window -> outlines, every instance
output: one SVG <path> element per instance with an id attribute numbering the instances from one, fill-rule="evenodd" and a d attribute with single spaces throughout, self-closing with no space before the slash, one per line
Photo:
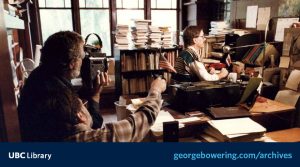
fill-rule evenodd
<path id="1" fill-rule="evenodd" d="M 73 27 L 71 6 L 71 0 L 39 0 L 40 16 L 42 32 L 42 37 L 44 42 L 50 35 L 51 35 L 56 32 L 64 30 L 68 30 L 73 31 Z"/>
<path id="2" fill-rule="evenodd" d="M 107 8 L 108 10 L 109 4 L 108 0 L 79 0 L 79 4 L 80 8 Z"/>
<path id="3" fill-rule="evenodd" d="M 152 25 L 155 26 L 161 26 L 170 27 L 170 31 L 173 32 L 173 42 L 175 40 L 174 35 L 176 35 L 177 29 L 177 0 L 165 0 L 161 1 L 155 0 L 151 0 L 151 15 Z"/>
<path id="4" fill-rule="evenodd" d="M 117 12 L 117 24 L 124 24 L 133 23 L 132 19 L 144 19 L 144 0 L 116 0 Z"/>
<path id="5" fill-rule="evenodd" d="M 145 19 L 145 3 L 150 2 L 143 0 L 38 0 L 39 6 L 41 25 L 42 38 L 44 42 L 50 35 L 56 32 L 66 30 L 74 31 L 80 28 L 81 34 L 84 38 L 91 33 L 95 33 L 101 36 L 103 44 L 102 51 L 108 55 L 112 55 L 112 47 L 111 30 L 116 27 L 110 27 L 111 23 L 110 18 L 115 18 L 110 16 L 111 13 L 116 13 L 117 17 L 116 24 L 126 24 L 133 25 L 133 19 Z M 177 21 L 178 15 L 177 6 L 178 0 L 151 0 L 151 11 L 146 11 L 152 14 L 151 15 L 152 25 L 157 26 L 169 26 L 171 31 L 176 32 L 177 30 Z M 116 5 L 116 11 L 113 11 L 110 5 L 110 1 L 114 1 Z M 95 42 L 96 38 L 91 36 L 89 43 Z M 79 7 L 79 12 L 78 8 L 71 6 L 78 3 Z M 78 18 L 76 14 L 80 14 Z M 80 25 L 76 24 L 80 22 Z M 76 18 L 76 20 L 72 19 Z"/>
<path id="6" fill-rule="evenodd" d="M 161 9 L 175 9 L 176 11 L 177 7 L 177 0 L 160 0 L 158 4 L 158 0 L 151 0 L 151 7 L 152 9 L 156 9 L 160 8 Z"/>
<path id="7" fill-rule="evenodd" d="M 99 35 L 103 43 L 102 52 L 107 54 L 109 57 L 111 54 L 111 47 L 110 24 L 107 24 L 110 22 L 109 17 L 109 0 L 81 0 L 79 1 L 80 11 L 81 35 L 85 38 L 88 34 L 93 33 L 95 33 Z M 89 39 L 88 43 L 93 43 L 99 40 L 94 36 L 90 36 Z"/>
<path id="8" fill-rule="evenodd" d="M 224 20 L 228 22 L 230 22 L 230 13 L 231 9 L 230 8 L 231 4 L 231 0 L 224 0 L 225 5 L 224 14 Z"/>
<path id="9" fill-rule="evenodd" d="M 157 26 L 163 26 L 170 27 L 171 32 L 172 31 L 176 31 L 177 29 L 177 11 L 175 10 L 153 10 L 151 11 L 152 25 Z"/>
<path id="10" fill-rule="evenodd" d="M 144 0 L 116 0 L 117 9 L 118 8 L 130 8 L 143 9 L 144 7 Z"/>
<path id="11" fill-rule="evenodd" d="M 177 0 L 167 0 L 159 1 L 159 3 L 158 4 L 158 0 L 151 0 L 151 15 L 152 25 L 157 26 L 170 26 L 172 31 L 176 31 L 177 29 Z"/>

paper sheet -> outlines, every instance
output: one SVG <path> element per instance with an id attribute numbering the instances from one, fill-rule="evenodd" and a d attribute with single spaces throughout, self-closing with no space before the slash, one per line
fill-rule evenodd
<path id="1" fill-rule="evenodd" d="M 187 123 L 195 121 L 197 121 L 202 120 L 200 118 L 196 117 L 191 117 L 187 118 L 179 119 L 176 120 L 180 123 Z"/>
<path id="2" fill-rule="evenodd" d="M 279 18 L 277 21 L 276 31 L 275 36 L 275 41 L 283 41 L 284 37 L 284 29 L 287 28 L 291 27 L 292 24 L 299 21 L 299 18 Z"/>
<path id="3" fill-rule="evenodd" d="M 269 21 L 270 17 L 270 12 L 271 8 L 270 7 L 266 7 L 264 8 L 258 8 L 258 12 L 257 25 L 257 30 L 261 30 L 265 31 L 265 29 Z"/>
<path id="4" fill-rule="evenodd" d="M 280 62 L 279 67 L 282 68 L 289 68 L 290 61 L 290 57 L 286 57 L 282 56 L 281 58 L 280 56 Z"/>
<path id="5" fill-rule="evenodd" d="M 136 106 L 136 108 L 141 106 L 144 102 L 146 99 L 147 98 L 134 98 L 136 99 L 131 99 L 131 103 L 132 103 L 135 108 Z"/>
<path id="6" fill-rule="evenodd" d="M 171 114 L 168 112 L 163 110 L 161 111 L 160 111 L 157 117 L 155 122 L 151 128 L 149 129 L 152 131 L 153 135 L 157 136 L 161 136 L 163 133 L 163 122 L 168 122 L 173 121 L 175 120 Z M 184 125 L 180 123 L 179 124 L 179 128 L 185 127 L 184 126 Z"/>
<path id="7" fill-rule="evenodd" d="M 284 37 L 283 50 L 282 55 L 285 56 L 289 56 L 290 52 L 291 44 L 293 37 L 292 38 L 292 33 L 288 32 L 290 33 L 286 33 L 286 35 Z"/>
<path id="8" fill-rule="evenodd" d="M 293 70 L 290 75 L 285 86 L 287 88 L 297 91 L 298 89 L 298 88 L 300 81 L 300 70 Z"/>
<path id="9" fill-rule="evenodd" d="M 236 119 L 232 119 L 214 120 L 208 121 L 210 125 L 217 129 L 224 135 L 234 135 L 250 133 L 263 132 L 264 132 L 267 130 L 259 124 L 255 122 L 249 118 L 234 118 Z"/>
<path id="10" fill-rule="evenodd" d="M 258 10 L 258 6 L 247 6 L 247 10 L 246 21 L 246 28 L 256 28 L 257 16 Z"/>

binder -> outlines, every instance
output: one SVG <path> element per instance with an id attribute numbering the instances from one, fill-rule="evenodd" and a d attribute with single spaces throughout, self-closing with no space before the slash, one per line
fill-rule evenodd
<path id="1" fill-rule="evenodd" d="M 234 106 L 236 107 L 212 107 L 209 109 L 209 113 L 216 119 L 233 118 L 243 117 L 247 117 L 251 116 L 250 112 L 246 109 L 244 107 L 238 106 Z"/>

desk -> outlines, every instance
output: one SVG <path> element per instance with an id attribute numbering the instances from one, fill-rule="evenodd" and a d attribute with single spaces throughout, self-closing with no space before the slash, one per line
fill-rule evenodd
<path id="1" fill-rule="evenodd" d="M 262 103 L 260 102 L 255 102 L 254 106 L 252 107 L 250 111 L 251 115 L 251 119 L 252 119 L 260 124 L 266 128 L 268 132 L 270 131 L 286 129 L 287 128 L 291 128 L 295 107 L 287 105 L 268 99 L 267 100 L 267 101 Z M 208 115 L 206 115 L 199 118 L 202 118 L 198 121 L 189 122 L 185 123 L 185 127 L 180 129 L 179 131 L 179 135 L 181 138 L 184 137 L 189 137 L 194 136 L 202 132 L 203 127 L 204 128 L 207 121 L 213 119 Z M 181 112 L 178 112 L 174 109 L 168 107 L 164 107 L 163 110 L 167 111 L 176 119 L 188 118 L 189 117 L 185 115 Z"/>
<path id="2" fill-rule="evenodd" d="M 290 106 L 273 100 L 267 99 L 267 101 L 265 102 L 255 102 L 255 103 L 251 109 L 250 108 L 250 113 L 254 115 L 258 114 L 259 113 L 274 113 L 285 112 L 293 110 L 295 110 L 295 108 L 294 106 Z"/>
<path id="3" fill-rule="evenodd" d="M 206 126 L 202 126 L 207 123 L 208 120 L 212 120 L 211 119 L 209 116 L 203 115 L 205 116 L 198 117 L 199 119 L 194 121 L 181 123 L 185 125 L 183 126 L 185 127 L 179 128 L 179 141 L 182 142 L 192 141 L 194 142 L 198 140 L 197 138 L 193 138 L 195 137 L 195 134 L 197 134 L 202 131 L 202 127 L 203 128 Z M 179 120 L 177 119 L 192 118 L 172 109 L 167 107 L 163 107 L 162 110 L 169 112 L 174 119 Z M 151 131 L 149 135 L 147 137 L 146 141 L 149 141 L 158 142 L 162 141 L 163 136 L 162 134 L 156 135 L 159 134 Z"/>
<path id="4" fill-rule="evenodd" d="M 267 131 L 271 131 L 284 129 L 291 128 L 293 125 L 294 118 L 295 112 L 295 107 L 284 104 L 273 100 L 267 99 L 267 101 L 265 102 L 257 102 L 257 100 L 251 109 L 250 108 L 251 117 L 253 120 L 259 123 L 267 129 Z"/>
<path id="5" fill-rule="evenodd" d="M 266 133 L 266 136 L 270 138 L 275 141 L 280 142 L 300 142 L 300 128 L 293 128 L 289 129 L 277 131 Z"/>
<path id="6" fill-rule="evenodd" d="M 274 123 L 273 121 L 271 122 L 268 120 L 273 117 L 277 117 L 278 119 L 282 118 L 281 119 L 286 121 L 288 125 L 288 127 L 278 128 L 280 129 L 291 128 L 293 121 L 294 114 L 295 108 L 294 106 L 290 106 L 273 100 L 267 99 L 266 100 L 268 101 L 264 102 L 257 102 L 257 100 L 251 109 L 250 108 L 251 118 L 253 119 L 264 126 L 263 124 L 265 124 L 265 127 L 269 130 L 267 131 L 276 130 L 273 128 L 269 129 L 266 123 L 264 123 L 265 121 L 270 122 L 268 123 Z M 176 119 L 188 118 L 187 117 L 187 116 L 183 114 L 182 113 L 168 107 L 163 108 L 165 111 L 169 111 L 172 116 Z M 202 117 L 201 121 L 192 122 L 186 124 L 202 124 L 212 119 L 209 115 L 205 115 L 207 116 Z M 264 117 L 269 118 L 267 119 L 263 119 Z M 278 124 L 280 123 L 279 121 Z"/>

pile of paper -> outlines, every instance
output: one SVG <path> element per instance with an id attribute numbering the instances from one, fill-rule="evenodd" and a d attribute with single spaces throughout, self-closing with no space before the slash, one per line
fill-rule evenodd
<path id="1" fill-rule="evenodd" d="M 204 131 L 204 135 L 201 137 L 205 139 L 209 142 L 217 141 L 220 142 L 244 142 L 253 141 L 258 138 L 262 137 L 266 131 L 266 129 L 262 126 L 249 118 L 236 118 L 232 119 L 214 120 L 208 121 L 208 126 Z"/>
<path id="2" fill-rule="evenodd" d="M 134 27 L 131 27 L 132 31 L 131 30 L 132 38 L 133 43 L 136 48 L 145 48 L 147 47 L 149 32 L 149 23 L 151 23 L 151 20 L 134 20 Z"/>
<path id="3" fill-rule="evenodd" d="M 129 25 L 117 25 L 116 33 L 115 38 L 116 38 L 116 42 L 115 46 L 119 49 L 128 49 L 129 43 L 128 37 L 127 36 L 129 31 L 128 26 Z"/>
<path id="4" fill-rule="evenodd" d="M 228 30 L 229 26 L 229 24 L 228 24 L 224 21 L 211 21 L 211 28 L 209 34 L 210 35 L 217 35 L 226 34 L 230 32 L 230 30 Z"/>
<path id="5" fill-rule="evenodd" d="M 173 43 L 172 42 L 172 34 L 170 30 L 168 29 L 171 27 L 159 27 L 159 28 L 162 33 L 162 44 L 164 48 L 167 48 L 172 47 Z"/>
<path id="6" fill-rule="evenodd" d="M 150 46 L 156 48 L 160 48 L 162 43 L 162 31 L 158 28 L 160 27 L 153 26 L 149 26 L 149 42 Z"/>

